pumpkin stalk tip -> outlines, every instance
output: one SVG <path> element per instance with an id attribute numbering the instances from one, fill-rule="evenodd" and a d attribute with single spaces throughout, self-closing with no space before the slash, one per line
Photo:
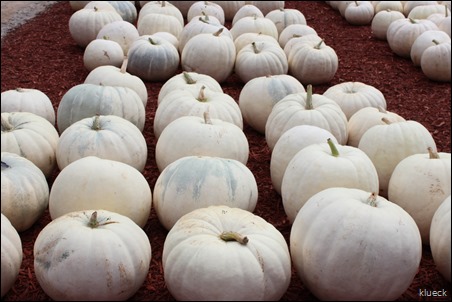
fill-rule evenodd
<path id="1" fill-rule="evenodd" d="M 312 85 L 310 84 L 308 84 L 307 89 L 307 93 L 305 109 L 308 110 L 309 110 L 313 109 L 312 96 Z"/>
<path id="2" fill-rule="evenodd" d="M 433 149 L 432 147 L 428 147 L 427 149 L 429 154 L 429 159 L 438 159 L 440 158 L 438 153 L 434 150 Z"/>
<path id="3" fill-rule="evenodd" d="M 332 156 L 336 157 L 340 157 L 338 156 L 340 155 L 338 150 L 331 138 L 329 138 L 328 137 L 327 142 L 331 150 L 332 154 Z"/>
<path id="4" fill-rule="evenodd" d="M 220 239 L 222 239 L 224 241 L 236 241 L 243 245 L 247 244 L 249 240 L 248 237 L 242 235 L 236 232 L 226 232 L 226 231 L 221 234 L 220 235 Z"/>
<path id="5" fill-rule="evenodd" d="M 374 192 L 373 191 L 367 200 L 367 202 L 370 206 L 374 207 L 377 207 L 376 198 L 377 200 L 377 193 Z"/>

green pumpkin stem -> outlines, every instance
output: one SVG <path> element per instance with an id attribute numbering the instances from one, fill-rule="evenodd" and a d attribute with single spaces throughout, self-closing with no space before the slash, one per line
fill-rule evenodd
<path id="1" fill-rule="evenodd" d="M 157 43 L 150 37 L 149 36 L 148 41 L 153 45 L 157 45 Z"/>
<path id="2" fill-rule="evenodd" d="M 100 125 L 100 116 L 97 114 L 95 117 L 94 115 L 93 124 L 91 128 L 93 130 L 98 131 L 102 129 Z"/>
<path id="3" fill-rule="evenodd" d="M 324 44 L 324 39 L 321 39 L 319 43 L 313 47 L 316 49 L 320 49 L 322 44 L 323 42 Z"/>
<path id="4" fill-rule="evenodd" d="M 88 226 L 92 228 L 98 228 L 99 226 L 103 226 L 109 224 L 116 223 L 118 222 L 113 221 L 109 221 L 109 219 L 108 217 L 107 221 L 100 223 L 99 222 L 97 218 L 97 211 L 94 211 L 92 214 L 88 223 Z"/>
<path id="5" fill-rule="evenodd" d="M 328 137 L 327 142 L 331 150 L 332 154 L 332 156 L 336 157 L 340 157 L 338 156 L 340 155 L 338 150 L 331 138 L 329 138 Z"/>
<path id="6" fill-rule="evenodd" d="M 367 202 L 370 206 L 374 207 L 377 207 L 376 198 L 377 200 L 377 194 L 374 192 L 373 191 L 367 200 Z"/>
<path id="7" fill-rule="evenodd" d="M 417 23 L 417 21 L 415 19 L 411 18 L 409 18 L 409 21 L 413 24 Z"/>
<path id="8" fill-rule="evenodd" d="M 221 28 L 216 32 L 213 34 L 213 35 L 217 37 L 220 36 L 224 29 L 223 27 Z"/>
<path id="9" fill-rule="evenodd" d="M 220 235 L 220 239 L 221 239 L 224 241 L 236 241 L 243 245 L 247 244 L 249 240 L 248 237 L 242 235 L 236 232 L 224 232 Z"/>
<path id="10" fill-rule="evenodd" d="M 187 84 L 196 84 L 197 81 L 196 81 L 192 78 L 188 72 L 184 71 L 183 72 L 183 76 L 186 83 Z"/>
<path id="11" fill-rule="evenodd" d="M 432 147 L 428 147 L 427 149 L 429 154 L 429 159 L 438 159 L 440 158 L 438 152 L 435 151 L 435 149 L 434 151 Z"/>
<path id="12" fill-rule="evenodd" d="M 433 39 L 432 42 L 433 43 L 436 45 L 439 45 L 441 43 L 435 39 Z"/>
<path id="13" fill-rule="evenodd" d="M 307 110 L 311 110 L 313 109 L 312 96 L 312 85 L 310 84 L 308 84 L 307 89 L 307 93 L 305 109 Z"/>

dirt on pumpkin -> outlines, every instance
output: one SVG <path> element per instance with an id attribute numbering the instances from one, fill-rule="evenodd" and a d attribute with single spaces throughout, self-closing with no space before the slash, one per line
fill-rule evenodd
<path id="1" fill-rule="evenodd" d="M 414 120 L 424 125 L 433 134 L 439 152 L 450 152 L 450 112 L 451 88 L 450 83 L 431 82 L 410 60 L 399 57 L 391 51 L 386 41 L 381 41 L 372 37 L 370 26 L 351 26 L 334 10 L 324 2 L 286 1 L 284 7 L 299 9 L 304 15 L 309 25 L 335 50 L 339 58 L 339 69 L 330 83 L 313 86 L 314 93 L 322 94 L 326 89 L 336 84 L 348 81 L 358 81 L 374 86 L 384 94 L 387 102 L 387 109 L 400 115 L 407 120 Z M 2 40 L 1 59 L 1 92 L 21 87 L 39 89 L 51 99 L 56 110 L 63 95 L 74 86 L 83 83 L 89 72 L 83 67 L 83 49 L 77 46 L 69 34 L 68 21 L 73 12 L 68 1 L 61 1 L 6 35 Z M 285 214 L 281 198 L 272 187 L 270 175 L 270 151 L 263 136 L 245 124 L 244 131 L 249 141 L 250 153 L 247 165 L 254 174 L 258 182 L 259 197 L 255 213 L 274 225 L 284 236 L 288 243 L 291 226 Z M 165 285 L 161 260 L 163 245 L 167 232 L 159 222 L 153 210 L 144 229 L 148 235 L 152 248 L 152 261 L 147 278 L 139 290 L 130 300 L 139 301 L 157 301 L 174 300 Z M 14 286 L 2 300 L 39 301 L 50 300 L 38 284 L 33 267 L 33 246 L 38 233 L 51 221 L 47 210 L 33 227 L 21 233 L 24 257 L 18 278 Z M 449 301 L 451 297 L 424 297 L 421 291 L 437 291 L 446 290 L 447 294 L 451 294 L 451 285 L 436 270 L 429 247 L 424 246 L 422 259 L 419 271 L 411 285 L 398 300 L 402 301 L 413 300 L 422 301 L 426 300 Z M 155 139 L 152 128 L 158 93 L 164 82 L 147 82 L 149 100 L 146 109 L 146 124 L 143 131 L 148 147 L 148 161 L 143 173 L 152 189 L 159 174 L 155 161 Z M 281 300 L 317 300 L 300 280 L 294 269 L 289 288 Z M 235 74 L 222 84 L 223 90 L 237 101 L 243 85 Z M 50 187 L 59 171 L 55 170 L 53 176 L 48 179 Z"/>

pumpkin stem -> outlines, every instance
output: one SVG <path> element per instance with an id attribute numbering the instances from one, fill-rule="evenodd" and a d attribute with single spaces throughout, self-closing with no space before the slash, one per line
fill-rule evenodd
<path id="1" fill-rule="evenodd" d="M 376 198 L 377 200 L 377 194 L 374 192 L 373 191 L 367 200 L 367 202 L 370 206 L 374 207 L 377 207 Z"/>
<path id="2" fill-rule="evenodd" d="M 320 49 L 322 43 L 324 43 L 324 39 L 321 39 L 319 43 L 317 45 L 316 44 L 314 48 L 316 49 Z"/>
<path id="3" fill-rule="evenodd" d="M 440 158 L 438 153 L 435 151 L 434 151 L 432 147 L 428 147 L 427 149 L 429 154 L 429 159 L 438 159 Z"/>
<path id="4" fill-rule="evenodd" d="M 1 125 L 2 131 L 10 131 L 14 129 L 14 128 L 11 124 L 8 119 L 3 117 L 3 114 L 1 117 Z"/>
<path id="5" fill-rule="evenodd" d="M 197 81 L 196 81 L 192 78 L 188 72 L 184 71 L 183 72 L 183 76 L 186 82 L 186 84 L 196 84 Z"/>
<path id="6" fill-rule="evenodd" d="M 157 45 L 157 43 L 150 37 L 149 36 L 148 41 L 153 45 Z"/>
<path id="7" fill-rule="evenodd" d="M 242 235 L 236 232 L 224 232 L 220 235 L 220 239 L 221 239 L 224 241 L 236 241 L 243 245 L 247 244 L 248 240 L 249 241 L 248 237 Z"/>
<path id="8" fill-rule="evenodd" d="M 205 123 L 206 124 L 210 124 L 211 126 L 212 122 L 210 116 L 210 114 L 208 110 L 206 110 L 203 114 L 204 119 Z"/>
<path id="9" fill-rule="evenodd" d="M 417 23 L 417 21 L 415 19 L 411 18 L 409 18 L 409 21 L 413 24 Z"/>
<path id="10" fill-rule="evenodd" d="M 311 110 L 313 109 L 312 96 L 312 85 L 310 84 L 308 84 L 307 89 L 307 93 L 305 109 L 307 110 Z"/>
<path id="11" fill-rule="evenodd" d="M 2 161 L 1 162 L 1 170 L 3 170 L 9 168 L 11 167 L 6 163 Z"/>
<path id="12" fill-rule="evenodd" d="M 445 17 L 448 17 L 448 9 L 447 5 L 444 5 L 445 9 Z"/>
<path id="13" fill-rule="evenodd" d="M 206 96 L 205 98 L 205 94 L 204 92 L 206 88 L 207 87 L 203 85 L 200 89 L 199 94 L 197 100 L 201 102 L 206 102 L 207 100 Z"/>
<path id="14" fill-rule="evenodd" d="M 129 56 L 125 55 L 122 63 L 120 71 L 122 74 L 126 73 L 128 62 L 128 57 Z"/>
<path id="15" fill-rule="evenodd" d="M 331 138 L 329 138 L 328 137 L 327 142 L 331 150 L 332 154 L 332 156 L 336 157 L 340 157 L 338 156 L 340 155 L 338 150 Z"/>
<path id="16" fill-rule="evenodd" d="M 25 92 L 25 89 L 23 88 L 16 88 L 15 90 L 18 92 Z"/>
<path id="17" fill-rule="evenodd" d="M 162 1 L 162 3 L 161 7 L 165 7 L 166 5 L 166 1 Z"/>
<path id="18" fill-rule="evenodd" d="M 255 54 L 258 54 L 260 52 L 258 48 L 257 47 L 256 43 L 254 42 L 251 43 Z"/>
<path id="19" fill-rule="evenodd" d="M 387 110 L 381 106 L 378 106 L 378 111 L 382 113 L 387 113 Z"/>
<path id="20" fill-rule="evenodd" d="M 97 131 L 101 130 L 100 121 L 100 116 L 97 114 L 95 117 L 94 115 L 93 124 L 91 128 L 93 130 Z"/>
<path id="21" fill-rule="evenodd" d="M 387 117 L 382 117 L 381 121 L 388 125 L 392 123 Z"/>
<path id="22" fill-rule="evenodd" d="M 440 42 L 434 39 L 433 38 L 432 43 L 436 44 L 434 45 L 439 45 L 440 43 Z"/>
<path id="23" fill-rule="evenodd" d="M 107 221 L 100 223 L 99 222 L 97 218 L 97 211 L 94 211 L 92 214 L 88 223 L 88 226 L 92 228 L 97 228 L 100 226 L 101 226 L 113 223 L 118 223 L 114 221 L 109 221 L 110 218 L 107 218 Z"/>
<path id="24" fill-rule="evenodd" d="M 222 32 L 223 32 L 224 28 L 223 27 L 221 28 L 216 32 L 213 34 L 213 35 L 218 37 L 218 35 L 219 37 Z"/>

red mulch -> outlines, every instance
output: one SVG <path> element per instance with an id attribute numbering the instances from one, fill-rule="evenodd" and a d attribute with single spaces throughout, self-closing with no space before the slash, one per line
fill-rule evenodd
<path id="1" fill-rule="evenodd" d="M 351 26 L 324 2 L 286 1 L 286 8 L 297 8 L 305 15 L 308 25 L 314 28 L 327 44 L 335 49 L 339 58 L 339 70 L 330 83 L 314 86 L 314 93 L 320 94 L 333 85 L 346 81 L 360 81 L 378 88 L 386 97 L 388 110 L 395 112 L 407 119 L 420 122 L 432 133 L 439 152 L 450 152 L 450 110 L 451 88 L 450 83 L 439 83 L 428 80 L 419 68 L 414 67 L 410 60 L 401 58 L 393 54 L 386 42 L 374 39 L 371 35 L 370 26 Z M 67 0 L 57 4 L 11 33 L 2 41 L 1 58 L 1 91 L 22 87 L 39 89 L 50 97 L 56 110 L 62 97 L 71 87 L 83 83 L 88 73 L 83 66 L 83 49 L 77 46 L 69 34 L 68 23 L 72 11 Z M 266 145 L 264 136 L 245 125 L 244 130 L 250 145 L 250 155 L 248 165 L 258 181 L 259 198 L 255 213 L 276 226 L 288 240 L 291 226 L 286 218 L 280 197 L 272 188 L 269 170 L 270 152 Z M 24 257 L 19 276 L 14 286 L 2 300 L 40 301 L 49 300 L 38 284 L 33 268 L 33 243 L 39 232 L 51 220 L 47 211 L 32 228 L 20 234 L 22 238 Z M 150 239 L 153 255 L 148 277 L 141 288 L 130 300 L 174 300 L 167 290 L 164 282 L 161 261 L 163 245 L 167 232 L 160 224 L 153 211 L 148 222 L 144 228 Z M 450 297 L 419 297 L 419 290 L 446 290 L 450 295 L 451 285 L 436 270 L 428 247 L 424 247 L 420 269 L 411 286 L 398 300 L 450 300 Z M 159 173 L 154 160 L 155 139 L 152 129 L 157 97 L 163 83 L 146 83 L 149 95 L 146 126 L 143 132 L 148 144 L 148 161 L 144 173 L 152 189 Z M 303 285 L 294 271 L 291 284 L 282 300 L 317 300 Z M 243 86 L 233 74 L 222 86 L 225 92 L 237 100 Z M 51 185 L 58 171 L 48 180 Z"/>

